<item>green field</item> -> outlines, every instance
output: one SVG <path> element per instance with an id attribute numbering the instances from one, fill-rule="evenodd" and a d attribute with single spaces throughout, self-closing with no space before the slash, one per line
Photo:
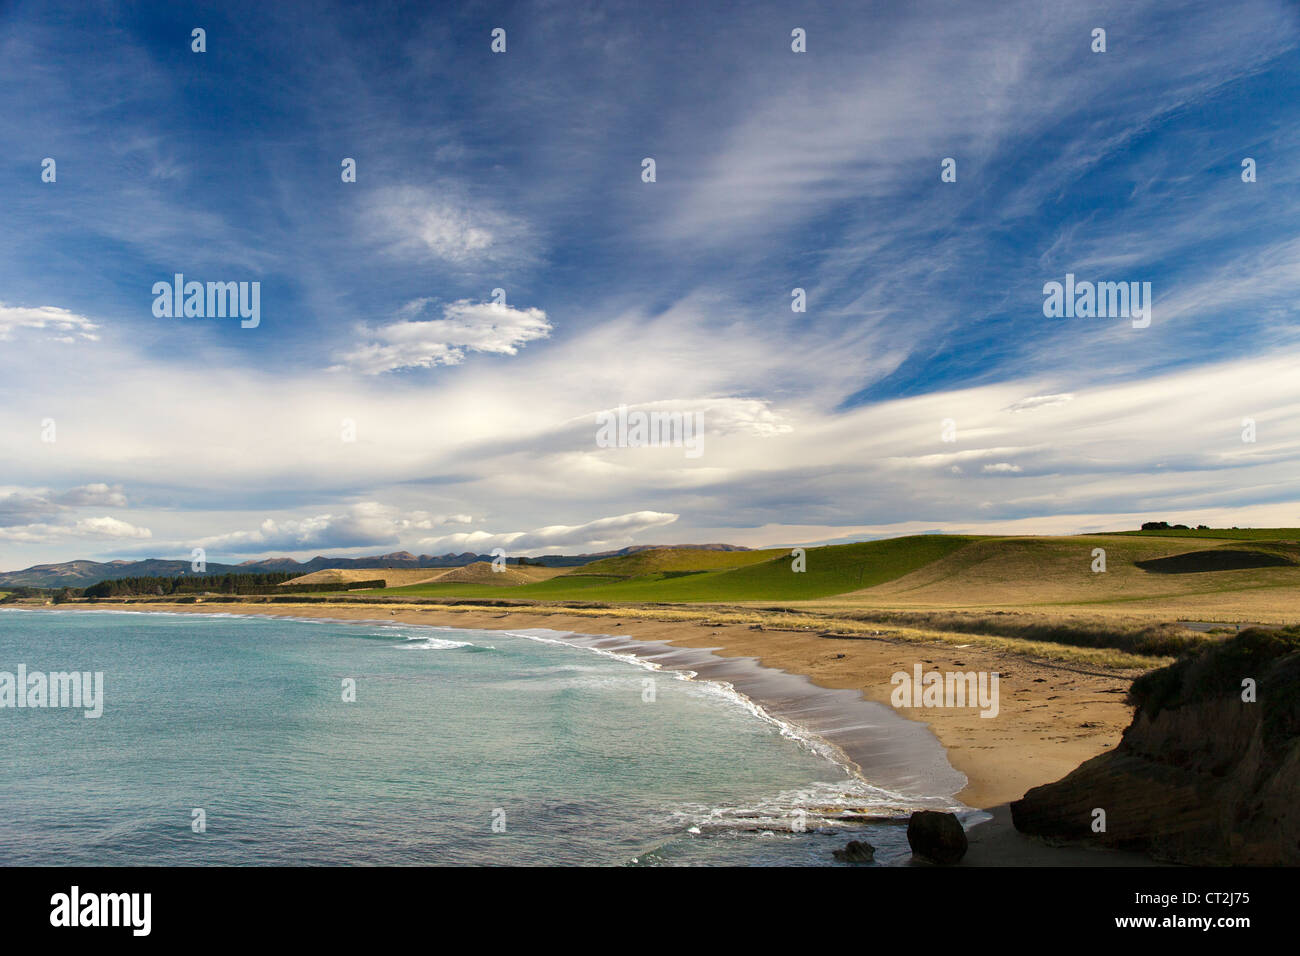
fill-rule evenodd
<path id="1" fill-rule="evenodd" d="M 1300 623 L 1300 534 L 1294 529 L 1216 529 L 1057 536 L 923 535 L 806 549 L 806 571 L 795 573 L 790 550 L 726 552 L 658 549 L 593 562 L 542 582 L 512 586 L 460 583 L 414 585 L 367 592 L 390 599 L 512 600 L 590 605 L 583 613 L 680 614 L 708 611 L 779 629 L 824 628 L 835 633 L 929 635 L 961 645 L 972 641 L 1055 659 L 1130 668 L 1146 660 L 1160 660 L 1235 630 L 1234 622 L 1265 622 L 1283 625 Z M 1105 551 L 1105 573 L 1095 570 L 1098 549 Z M 1189 630 L 1178 622 L 1212 622 Z"/>
<path id="2" fill-rule="evenodd" d="M 1216 529 L 1062 536 L 923 535 L 806 549 L 806 571 L 795 572 L 789 549 L 729 552 L 661 548 L 597 561 L 542 582 L 510 586 L 466 582 L 420 584 L 358 593 L 401 599 L 508 600 L 638 605 L 776 603 L 865 620 L 940 620 L 934 615 L 950 612 L 980 620 L 982 629 L 1051 631 L 1068 619 L 1089 618 L 1091 630 L 1107 633 L 1116 628 L 1141 629 L 1151 622 L 1186 620 L 1292 621 L 1300 618 L 1300 536 L 1294 529 Z M 1106 550 L 1106 573 L 1093 571 L 1094 550 Z M 1020 615 L 1015 627 L 1006 615 Z"/>
<path id="3" fill-rule="evenodd" d="M 1295 529 L 1165 530 L 1058 536 L 921 535 L 803 549 L 805 569 L 797 572 L 791 550 L 725 551 L 661 547 L 545 572 L 554 576 L 495 575 L 485 563 L 470 565 L 462 580 L 339 592 L 216 597 L 212 600 L 330 603 L 447 602 L 479 611 L 504 601 L 530 605 L 531 613 L 705 621 L 791 631 L 817 631 L 837 638 L 891 636 L 905 640 L 940 640 L 962 647 L 974 642 L 1006 651 L 1103 667 L 1140 668 L 1248 625 L 1290 626 L 1300 624 L 1300 533 Z M 147 602 L 154 598 L 132 597 L 126 603 Z M 29 603 L 49 600 L 38 594 Z"/>
<path id="4" fill-rule="evenodd" d="M 575 573 L 586 575 L 608 575 L 618 578 L 627 578 L 663 572 L 685 572 L 729 570 L 765 562 L 789 554 L 789 550 L 775 549 L 752 551 L 718 551 L 657 548 L 631 554 L 599 560 L 575 569 Z"/>
<path id="5" fill-rule="evenodd" d="M 415 585 L 370 592 L 395 596 L 487 598 L 514 598 L 534 600 L 658 603 L 687 603 L 810 600 L 869 587 L 893 580 L 938 560 L 977 539 L 970 536 L 925 535 L 806 549 L 806 571 L 794 572 L 791 552 L 785 549 L 755 552 L 650 551 L 599 561 L 547 581 L 507 588 L 486 585 L 440 584 Z"/>

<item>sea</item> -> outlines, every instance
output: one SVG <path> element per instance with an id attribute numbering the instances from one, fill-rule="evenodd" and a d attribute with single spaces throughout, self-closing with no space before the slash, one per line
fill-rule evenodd
<path id="1" fill-rule="evenodd" d="M 964 809 L 947 794 L 898 793 L 866 778 L 835 746 L 762 708 L 730 685 L 627 654 L 581 646 L 555 630 L 465 630 L 401 624 L 223 614 L 0 609 L 0 865 L 528 865 L 649 866 L 698 865 L 839 865 L 832 852 L 855 839 L 875 846 L 877 866 L 907 863 L 906 816 L 918 807 Z M 26 676 L 76 672 L 102 679 L 98 717 L 87 705 L 18 707 L 4 700 L 2 681 L 22 668 Z"/>

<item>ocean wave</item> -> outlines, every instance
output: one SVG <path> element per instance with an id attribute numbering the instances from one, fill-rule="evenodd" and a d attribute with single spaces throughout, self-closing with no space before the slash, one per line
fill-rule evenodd
<path id="1" fill-rule="evenodd" d="M 475 646 L 471 642 L 450 640 L 432 637 L 426 635 L 408 636 L 405 643 L 396 645 L 398 649 L 409 650 L 441 650 Z"/>

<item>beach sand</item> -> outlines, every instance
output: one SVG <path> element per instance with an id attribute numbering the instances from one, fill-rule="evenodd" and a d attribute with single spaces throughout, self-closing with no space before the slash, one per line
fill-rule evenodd
<path id="1" fill-rule="evenodd" d="M 496 630 L 536 628 L 616 636 L 626 642 L 663 642 L 676 648 L 706 649 L 719 658 L 750 658 L 764 667 L 806 677 L 819 688 L 854 692 L 907 718 L 924 723 L 946 751 L 949 764 L 967 777 L 967 785 L 955 795 L 965 805 L 991 811 L 994 820 L 971 829 L 971 848 L 963 865 L 1151 865 L 1148 859 L 1132 854 L 1048 847 L 1013 830 L 1006 805 L 1031 788 L 1061 778 L 1084 761 L 1115 746 L 1133 714 L 1124 701 L 1131 675 L 1109 674 L 1032 661 L 1024 657 L 980 647 L 868 637 L 845 638 L 740 625 L 707 625 L 690 622 L 566 614 L 561 610 L 515 610 L 397 605 L 210 603 L 203 604 L 133 603 L 121 609 L 199 613 L 233 613 L 379 621 Z M 890 706 L 891 676 L 900 671 L 911 673 L 918 662 L 925 671 L 986 671 L 1000 674 L 1000 708 L 997 717 L 983 718 L 975 708 L 894 709 Z M 789 711 L 789 702 L 764 701 L 762 691 L 749 696 L 766 709 Z M 86 611 L 115 609 L 100 604 L 75 606 Z"/>

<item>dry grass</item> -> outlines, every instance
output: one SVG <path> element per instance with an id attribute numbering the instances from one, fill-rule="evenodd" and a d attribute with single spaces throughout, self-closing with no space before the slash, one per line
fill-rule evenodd
<path id="1" fill-rule="evenodd" d="M 495 586 L 514 586 L 533 583 L 549 579 L 565 573 L 569 569 L 511 565 L 502 571 L 495 571 L 490 562 L 476 562 L 466 566 L 449 570 L 435 579 L 438 584 L 479 584 Z"/>
<path id="2" fill-rule="evenodd" d="M 1053 538 L 1009 538 L 981 540 L 909 574 L 878 586 L 826 599 L 836 604 L 918 609 L 993 608 L 1156 602 L 1243 591 L 1300 589 L 1300 568 L 1295 566 L 1184 574 L 1155 574 L 1138 567 L 1135 562 L 1228 545 L 1224 540 L 1172 539 L 1091 535 Z M 1092 572 L 1093 552 L 1097 547 L 1106 550 L 1106 573 Z"/>
<path id="3" fill-rule="evenodd" d="M 325 569 L 295 578 L 278 586 L 290 590 L 296 585 L 345 583 L 379 580 L 384 580 L 387 586 L 392 587 L 426 582 L 437 579 L 449 569 L 434 569 L 351 568 L 347 569 Z"/>
<path id="4" fill-rule="evenodd" d="M 511 565 L 503 572 L 492 572 L 490 562 L 478 562 L 464 567 L 411 569 L 372 568 L 326 569 L 292 579 L 278 586 L 290 591 L 294 585 L 359 582 L 363 581 L 384 580 L 386 588 L 432 583 L 471 583 L 503 586 L 534 583 L 566 573 L 569 569 Z"/>

